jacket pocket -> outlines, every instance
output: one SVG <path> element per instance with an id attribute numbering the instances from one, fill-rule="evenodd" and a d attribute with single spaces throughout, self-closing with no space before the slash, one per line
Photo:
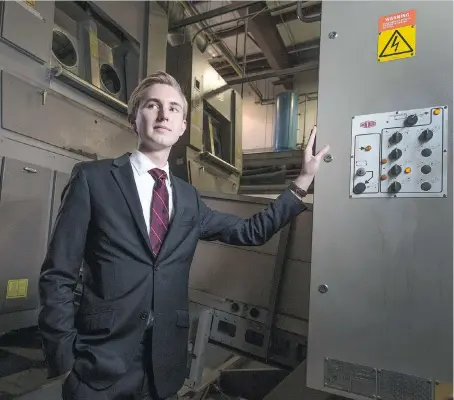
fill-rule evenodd
<path id="1" fill-rule="evenodd" d="M 79 315 L 79 323 L 78 329 L 80 333 L 92 334 L 96 334 L 109 333 L 111 330 L 113 325 L 115 310 L 106 310 L 102 311 Z"/>
<path id="2" fill-rule="evenodd" d="M 190 321 L 188 312 L 183 310 L 176 310 L 177 317 L 176 322 L 176 326 L 182 328 L 189 328 Z"/>

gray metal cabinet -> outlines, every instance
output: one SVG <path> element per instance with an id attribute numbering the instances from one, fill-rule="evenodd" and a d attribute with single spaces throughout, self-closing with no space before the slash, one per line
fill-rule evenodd
<path id="1" fill-rule="evenodd" d="M 33 310 L 39 306 L 38 287 L 38 279 L 47 244 L 53 179 L 53 171 L 39 166 L 8 158 L 4 158 L 2 164 L 0 202 L 0 252 L 1 256 L 0 295 L 0 315 L 17 311 Z"/>

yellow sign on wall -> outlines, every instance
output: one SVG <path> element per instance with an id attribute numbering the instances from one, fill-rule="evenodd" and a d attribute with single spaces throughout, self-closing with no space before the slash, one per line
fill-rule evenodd
<path id="1" fill-rule="evenodd" d="M 415 22 L 416 18 L 416 14 L 415 10 L 410 10 L 405 12 L 397 13 L 381 17 L 379 21 L 379 27 L 377 51 L 377 56 L 378 62 L 383 62 L 407 58 L 416 56 L 416 27 Z"/>
<path id="2" fill-rule="evenodd" d="M 12 299 L 23 298 L 27 297 L 28 287 L 28 279 L 19 279 L 15 280 L 9 280 L 7 286 L 6 300 L 7 299 Z"/>

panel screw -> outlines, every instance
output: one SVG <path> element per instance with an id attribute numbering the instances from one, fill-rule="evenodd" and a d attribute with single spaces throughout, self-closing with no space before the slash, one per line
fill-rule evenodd
<path id="1" fill-rule="evenodd" d="M 323 157 L 325 158 L 323 158 L 326 163 L 330 163 L 333 159 L 333 156 L 330 154 L 328 154 Z"/>
<path id="2" fill-rule="evenodd" d="M 324 284 L 320 285 L 319 285 L 318 289 L 320 293 L 325 294 L 323 293 L 327 293 L 328 289 L 328 285 Z"/>
<path id="3" fill-rule="evenodd" d="M 335 39 L 338 35 L 338 33 L 334 31 L 333 31 L 329 33 L 328 36 L 330 39 Z"/>

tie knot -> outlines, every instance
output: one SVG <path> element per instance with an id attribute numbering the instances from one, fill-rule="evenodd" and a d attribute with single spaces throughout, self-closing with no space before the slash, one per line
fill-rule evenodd
<path id="1" fill-rule="evenodd" d="M 163 170 L 156 168 L 149 170 L 150 175 L 154 178 L 157 182 L 164 183 L 167 178 L 167 173 Z"/>

